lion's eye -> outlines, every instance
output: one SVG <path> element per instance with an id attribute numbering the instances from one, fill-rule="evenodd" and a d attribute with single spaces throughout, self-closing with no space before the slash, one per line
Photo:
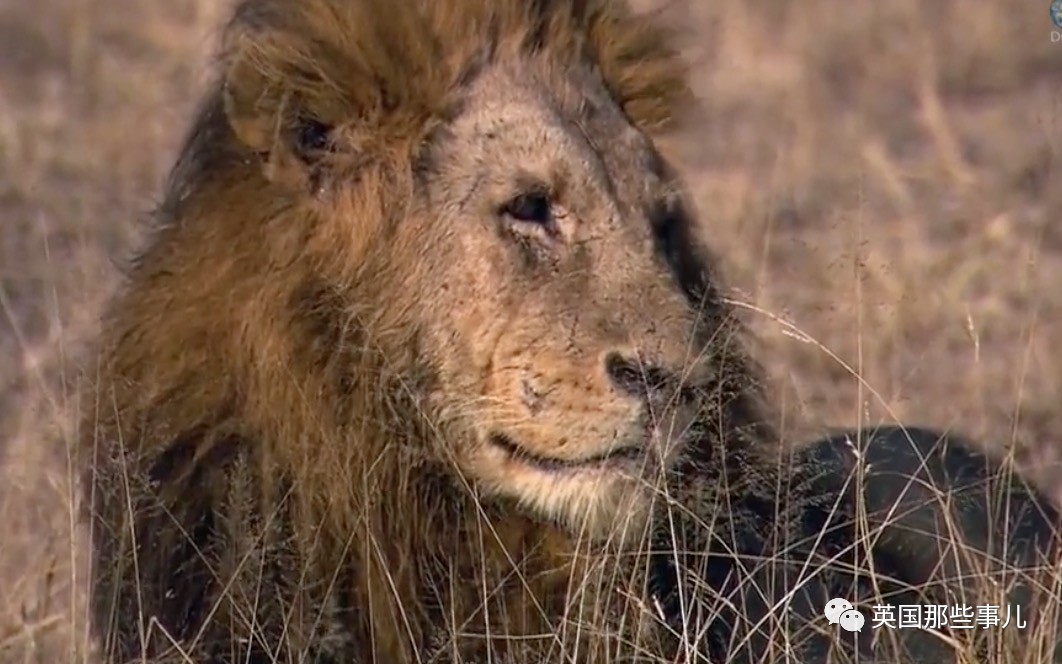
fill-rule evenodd
<path id="1" fill-rule="evenodd" d="M 518 221 L 546 225 L 552 221 L 552 207 L 550 198 L 547 194 L 539 192 L 520 195 L 513 199 L 501 209 L 504 214 Z"/>
<path id="2" fill-rule="evenodd" d="M 323 151 L 329 147 L 331 128 L 323 123 L 313 120 L 309 120 L 302 123 L 297 130 L 296 141 L 297 148 L 301 154 L 307 155 L 311 153 Z"/>

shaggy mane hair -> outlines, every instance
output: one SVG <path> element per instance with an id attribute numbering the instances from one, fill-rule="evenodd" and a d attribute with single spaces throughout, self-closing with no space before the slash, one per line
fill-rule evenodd
<path id="1" fill-rule="evenodd" d="M 495 60 L 516 55 L 545 57 L 561 68 L 576 62 L 594 64 L 617 102 L 635 123 L 649 130 L 666 125 L 688 95 L 686 69 L 673 48 L 673 35 L 657 23 L 634 15 L 625 3 L 603 0 L 340 0 L 254 0 L 240 4 L 224 38 L 224 60 L 232 70 L 225 89 L 239 107 L 256 118 L 264 116 L 284 117 L 283 108 L 294 107 L 329 126 L 355 121 L 364 137 L 363 149 L 384 148 L 419 138 L 431 121 L 443 118 L 465 84 L 481 68 Z M 260 127 L 264 131 L 283 131 L 285 127 Z"/>

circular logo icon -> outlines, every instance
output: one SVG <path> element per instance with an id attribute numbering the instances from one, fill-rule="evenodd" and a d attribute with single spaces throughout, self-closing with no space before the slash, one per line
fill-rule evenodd
<path id="1" fill-rule="evenodd" d="M 1050 7 L 1050 14 L 1052 22 L 1056 27 L 1062 29 L 1062 0 L 1052 0 Z"/>
<path id="2" fill-rule="evenodd" d="M 848 609 L 841 614 L 838 621 L 841 628 L 849 632 L 860 632 L 865 623 L 865 619 L 861 612 L 855 609 Z"/>
<path id="3" fill-rule="evenodd" d="M 842 598 L 834 598 L 827 603 L 824 610 L 824 614 L 830 624 L 838 624 L 839 620 L 843 613 L 854 608 L 850 602 Z"/>

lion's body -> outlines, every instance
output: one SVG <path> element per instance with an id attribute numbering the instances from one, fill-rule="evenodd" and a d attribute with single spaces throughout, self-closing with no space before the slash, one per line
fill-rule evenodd
<path id="1" fill-rule="evenodd" d="M 609 662 L 636 655 L 672 656 L 690 619 L 690 574 L 721 591 L 742 575 L 733 558 L 776 550 L 778 536 L 802 538 L 844 492 L 833 484 L 788 504 L 755 372 L 741 349 L 739 329 L 719 297 L 673 178 L 650 140 L 688 97 L 684 72 L 662 29 L 607 0 L 243 0 L 226 34 L 222 76 L 201 107 L 168 185 L 152 237 L 106 321 L 95 401 L 81 446 L 87 468 L 86 501 L 94 517 L 93 624 L 109 661 L 342 662 L 487 661 L 488 654 L 516 661 Z M 709 652 L 732 653 L 730 621 L 707 617 Z M 821 550 L 842 551 L 852 534 L 844 530 Z M 847 470 L 819 459 L 804 465 L 838 475 Z M 826 581 L 807 591 L 814 600 L 843 582 Z M 700 548 L 686 561 L 681 538 Z"/>

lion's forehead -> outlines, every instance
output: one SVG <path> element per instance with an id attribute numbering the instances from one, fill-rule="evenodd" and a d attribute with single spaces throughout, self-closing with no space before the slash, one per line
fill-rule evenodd
<path id="1" fill-rule="evenodd" d="M 602 82 L 581 71 L 571 72 L 541 71 L 530 80 L 511 66 L 483 72 L 480 80 L 471 84 L 461 111 L 448 121 L 447 130 L 435 133 L 430 145 L 436 148 L 436 168 L 429 176 L 443 181 L 447 187 L 459 189 L 462 201 L 471 199 L 476 190 L 494 183 L 504 188 L 514 172 L 554 180 L 547 183 L 578 201 L 597 207 L 615 207 L 612 213 L 625 213 L 651 205 L 651 199 L 665 197 L 668 178 L 652 139 L 636 126 L 609 95 Z"/>
<path id="2" fill-rule="evenodd" d="M 455 119 L 470 116 L 479 129 L 486 131 L 509 126 L 534 125 L 568 135 L 576 134 L 593 139 L 600 151 L 646 151 L 652 148 L 652 141 L 634 125 L 611 96 L 604 83 L 586 63 L 576 63 L 562 70 L 530 58 L 514 63 L 506 63 L 486 69 L 468 85 L 465 95 L 467 102 Z"/>

